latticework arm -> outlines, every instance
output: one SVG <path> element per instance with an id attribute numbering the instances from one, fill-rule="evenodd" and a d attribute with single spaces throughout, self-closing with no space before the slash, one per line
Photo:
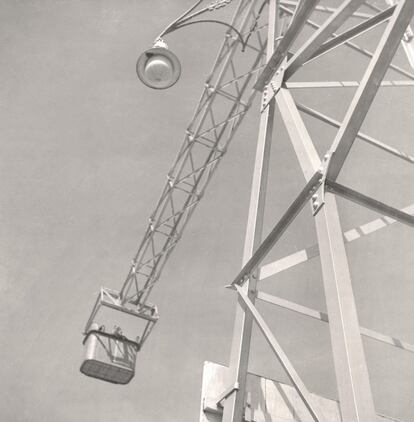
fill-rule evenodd
<path id="1" fill-rule="evenodd" d="M 187 223 L 200 201 L 211 178 L 248 110 L 256 92 L 253 88 L 257 73 L 263 66 L 264 54 L 266 46 L 266 19 L 261 18 L 267 2 L 262 0 L 241 0 L 231 24 L 242 36 L 243 41 L 235 31 L 228 29 L 211 73 L 207 79 L 193 118 L 186 131 L 183 143 L 167 176 L 167 181 L 154 211 L 151 216 L 143 239 L 140 244 L 121 290 L 118 294 L 111 290 L 110 294 L 112 307 L 131 314 L 147 316 L 154 309 L 147 303 L 149 294 L 159 278 L 169 256 L 180 239 Z M 101 304 L 107 306 L 107 302 L 99 301 L 88 321 L 85 331 L 86 333 Z"/>

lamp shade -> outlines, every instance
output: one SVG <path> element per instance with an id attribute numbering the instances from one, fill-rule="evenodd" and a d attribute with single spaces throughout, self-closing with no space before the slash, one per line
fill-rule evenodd
<path id="1" fill-rule="evenodd" d="M 144 84 L 155 89 L 165 89 L 170 87 L 178 81 L 181 73 L 181 66 L 179 61 L 175 54 L 171 52 L 163 41 L 158 40 L 151 49 L 149 49 L 142 53 L 138 59 L 136 66 L 137 75 Z"/>

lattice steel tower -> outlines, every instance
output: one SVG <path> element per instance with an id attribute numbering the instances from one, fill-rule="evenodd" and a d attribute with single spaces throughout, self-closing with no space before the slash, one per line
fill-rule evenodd
<path id="1" fill-rule="evenodd" d="M 242 269 L 227 287 L 236 290 L 238 299 L 229 368 L 224 371 L 212 368 L 210 373 L 223 378 L 203 386 L 202 420 L 233 422 L 245 420 L 279 420 L 279 413 L 254 413 L 254 389 L 260 389 L 260 381 L 248 381 L 247 371 L 253 323 L 256 323 L 291 381 L 293 389 L 284 391 L 288 397 L 301 399 L 298 409 L 286 410 L 285 421 L 316 421 L 373 422 L 379 420 L 374 406 L 361 335 L 413 352 L 413 345 L 359 326 L 345 244 L 395 221 L 414 227 L 413 206 L 400 210 L 338 183 L 337 179 L 356 140 L 365 142 L 411 164 L 414 158 L 361 132 L 361 126 L 380 87 L 405 87 L 414 85 L 414 74 L 391 62 L 400 44 L 403 48 L 410 65 L 414 67 L 414 42 L 410 24 L 414 11 L 414 0 L 385 1 L 382 7 L 359 0 L 343 0 L 336 9 L 321 4 L 316 0 L 240 0 L 231 23 L 210 19 L 196 20 L 199 16 L 227 5 L 232 0 L 216 0 L 204 7 L 200 0 L 162 32 L 151 49 L 147 50 L 138 60 L 137 71 L 142 81 L 153 88 L 169 88 L 180 76 L 180 62 L 163 41 L 163 36 L 182 27 L 200 22 L 217 23 L 228 27 L 225 37 L 177 156 L 168 174 L 166 183 L 122 287 L 119 291 L 102 288 L 84 331 L 87 355 L 80 370 L 87 375 L 117 383 L 128 383 L 133 376 L 136 356 L 158 319 L 158 309 L 148 301 L 151 290 L 159 279 L 166 261 L 181 237 L 186 225 L 201 199 L 210 180 L 257 94 L 261 93 L 259 129 Z M 340 406 L 331 406 L 310 393 L 284 351 L 255 306 L 256 299 L 329 323 Z M 305 180 L 303 188 L 267 236 L 262 239 L 265 198 L 275 109 L 280 112 Z M 327 314 L 300 305 L 258 290 L 258 281 L 320 255 Z M 300 67 L 341 46 L 351 48 L 370 60 L 361 81 L 292 82 L 291 78 Z M 264 259 L 307 203 L 311 206 L 319 245 L 298 252 L 270 264 L 261 266 Z M 293 89 L 312 88 L 316 96 L 321 88 L 357 88 L 342 122 L 295 101 L 291 93 Z M 338 214 L 336 196 L 340 196 L 384 215 L 363 230 L 353 230 L 343 233 Z M 125 336 L 118 326 L 112 333 L 99 325 L 98 312 L 101 307 L 108 307 L 138 318 L 144 325 L 139 337 L 135 339 Z M 303 113 L 338 129 L 333 142 L 321 159 L 302 119 Z M 375 51 L 371 52 L 351 40 L 381 24 L 385 26 Z M 384 80 L 388 68 L 403 76 L 403 80 Z M 315 30 L 310 37 L 299 43 L 301 32 L 306 25 Z M 327 17 L 320 26 L 311 19 L 315 12 Z M 352 18 L 360 21 L 340 30 Z"/>

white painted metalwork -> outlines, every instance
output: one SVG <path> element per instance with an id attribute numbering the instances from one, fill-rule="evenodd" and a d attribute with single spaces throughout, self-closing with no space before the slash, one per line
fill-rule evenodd
<path id="1" fill-rule="evenodd" d="M 250 202 L 243 257 L 243 265 L 247 262 L 260 244 L 262 237 L 263 224 L 266 195 L 266 191 L 274 115 L 275 104 L 273 100 L 260 117 L 260 124 L 256 152 L 254 173 L 251 190 Z M 224 402 L 223 422 L 242 419 L 246 392 L 246 382 L 249 358 L 250 342 L 252 334 L 253 318 L 251 314 L 246 312 L 242 306 L 237 303 L 234 331 L 231 349 L 230 366 L 230 378 L 228 382 L 232 385 L 237 385 L 238 389 L 233 389 Z M 277 35 L 279 36 L 277 4 L 275 0 L 269 0 L 267 40 L 275 40 Z M 254 303 L 258 276 L 257 272 L 244 284 L 243 290 Z M 274 52 L 275 43 L 267 42 L 266 57 L 268 61 Z M 267 102 L 267 93 L 262 94 L 262 104 Z"/>
<path id="2" fill-rule="evenodd" d="M 224 40 L 210 74 L 207 79 L 193 118 L 186 130 L 184 140 L 174 163 L 168 173 L 166 183 L 154 211 L 151 215 L 146 231 L 120 291 L 111 290 L 111 295 L 104 294 L 110 290 L 103 288 L 100 293 L 84 330 L 86 336 L 102 305 L 109 306 L 123 312 L 145 320 L 147 324 L 140 336 L 139 343 L 141 347 L 158 319 L 156 307 L 148 302 L 148 296 L 159 278 L 166 262 L 182 235 L 188 221 L 199 203 L 212 176 L 251 105 L 256 92 L 252 88 L 257 72 L 262 68 L 266 47 L 267 31 L 265 7 L 266 3 L 261 0 L 242 0 L 239 5 Z M 191 8 L 180 22 L 181 24 L 191 16 L 197 16 L 202 10 L 187 14 L 195 9 Z M 214 8 L 227 4 L 228 0 L 222 0 L 213 4 Z M 241 60 L 245 63 L 247 57 L 250 65 L 238 66 Z M 244 37 L 234 35 L 234 29 Z M 170 26 L 162 33 L 167 33 Z"/>
<path id="3" fill-rule="evenodd" d="M 362 0 L 345 0 L 337 10 L 319 5 L 318 1 L 240 0 L 236 13 L 227 33 L 177 157 L 167 177 L 166 183 L 125 281 L 120 292 L 102 288 L 85 329 L 85 335 L 99 337 L 100 333 L 91 328 L 102 305 L 145 320 L 144 332 L 135 344 L 140 348 L 158 319 L 158 309 L 148 302 L 148 296 L 156 283 L 169 256 L 181 237 L 187 223 L 199 202 L 216 168 L 249 108 L 257 90 L 263 91 L 259 135 L 242 269 L 228 286 L 237 291 L 238 302 L 227 385 L 214 405 L 223 406 L 223 422 L 241 422 L 245 414 L 246 381 L 252 326 L 254 320 L 282 365 L 314 422 L 326 420 L 315 404 L 310 393 L 255 306 L 256 297 L 274 304 L 329 323 L 341 413 L 343 422 L 375 422 L 377 418 L 360 334 L 414 352 L 413 345 L 359 326 L 345 247 L 348 243 L 397 221 L 414 226 L 413 206 L 400 210 L 340 184 L 336 180 L 355 141 L 359 139 L 413 164 L 414 158 L 361 132 L 362 123 L 380 87 L 413 86 L 414 74 L 391 62 L 401 41 L 412 66 L 412 33 L 409 25 L 414 13 L 413 0 L 386 1 L 388 8 L 383 10 L 371 5 L 374 15 L 359 12 Z M 261 241 L 266 182 L 274 111 L 277 106 L 280 113 L 304 176 L 306 184 L 267 236 Z M 320 255 L 328 314 L 322 313 L 257 291 L 257 281 L 278 273 Z M 347 46 L 369 58 L 370 62 L 361 81 L 305 82 L 292 82 L 288 80 L 299 68 L 342 45 Z M 308 201 L 313 212 L 319 244 L 290 255 L 260 269 L 260 264 Z M 342 123 L 294 101 L 289 90 L 301 88 L 330 88 L 357 87 L 356 92 Z M 337 209 L 336 195 L 340 195 L 386 216 L 343 233 Z M 303 112 L 338 129 L 334 142 L 321 160 L 299 112 Z M 349 41 L 382 23 L 387 25 L 374 53 Z M 187 25 L 190 18 L 205 12 L 205 8 L 194 12 L 199 2 L 161 33 L 166 34 L 173 28 Z M 305 24 L 317 30 L 294 52 L 290 51 Z M 389 68 L 406 77 L 409 81 L 382 81 Z M 362 18 L 362 22 L 339 34 L 335 33 L 351 17 Z M 250 63 L 247 71 L 239 69 L 237 58 L 245 50 Z M 312 13 L 330 13 L 321 26 L 310 20 Z M 291 17 L 286 31 L 277 22 L 280 15 Z M 92 364 L 88 374 L 95 377 L 104 366 Z M 219 0 L 210 4 L 213 9 L 228 4 L 226 0 Z M 106 337 L 129 341 L 114 334 L 102 334 Z M 89 356 L 96 350 L 89 346 Z M 267 44 L 266 36 L 273 41 Z"/>

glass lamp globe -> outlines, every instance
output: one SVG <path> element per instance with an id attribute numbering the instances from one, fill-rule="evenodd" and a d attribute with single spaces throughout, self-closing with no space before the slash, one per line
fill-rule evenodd
<path id="1" fill-rule="evenodd" d="M 176 55 L 169 50 L 167 45 L 161 40 L 157 40 L 152 48 L 147 50 L 141 54 L 137 62 L 136 69 L 139 79 L 146 85 L 155 89 L 165 89 L 170 87 L 178 81 L 181 73 L 181 65 Z"/>

